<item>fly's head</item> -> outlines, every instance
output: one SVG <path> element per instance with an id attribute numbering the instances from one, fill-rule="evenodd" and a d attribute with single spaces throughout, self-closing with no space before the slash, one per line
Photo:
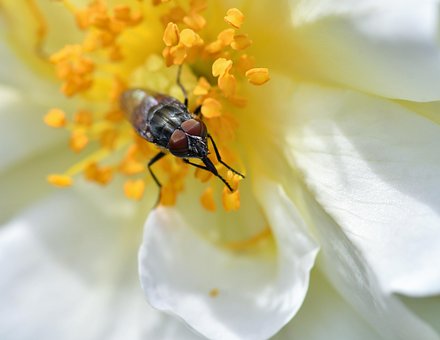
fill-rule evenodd
<path id="1" fill-rule="evenodd" d="M 169 151 L 174 155 L 181 158 L 198 158 L 202 159 L 206 157 L 208 153 L 207 138 L 207 129 L 205 124 L 201 121 L 194 119 L 189 119 L 182 123 L 180 127 L 173 132 L 169 141 L 168 146 Z"/>

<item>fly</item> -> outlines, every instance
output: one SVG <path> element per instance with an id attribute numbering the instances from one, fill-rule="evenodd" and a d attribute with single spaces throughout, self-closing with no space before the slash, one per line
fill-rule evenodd
<path id="1" fill-rule="evenodd" d="M 144 139 L 162 148 L 148 163 L 148 169 L 152 177 L 160 189 L 162 185 L 152 170 L 151 166 L 169 153 L 182 159 L 185 163 L 210 172 L 221 180 L 232 193 L 233 189 L 230 184 L 220 175 L 212 162 L 208 157 L 208 139 L 211 142 L 218 161 L 234 173 L 244 178 L 242 174 L 235 170 L 223 161 L 212 136 L 208 133 L 206 125 L 199 117 L 201 105 L 192 114 L 188 110 L 188 102 L 187 93 L 180 81 L 181 67 L 180 65 L 177 74 L 177 84 L 181 89 L 185 98 L 184 103 L 173 97 L 160 93 L 138 88 L 127 90 L 121 95 L 121 107 L 127 116 L 136 132 Z M 204 165 L 191 162 L 191 158 L 200 159 Z"/>

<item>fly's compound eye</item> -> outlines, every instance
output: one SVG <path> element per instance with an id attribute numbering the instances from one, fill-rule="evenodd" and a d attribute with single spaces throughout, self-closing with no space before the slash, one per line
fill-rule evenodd
<path id="1" fill-rule="evenodd" d="M 186 132 L 187 134 L 200 137 L 204 139 L 207 135 L 207 129 L 205 124 L 201 121 L 194 119 L 189 119 L 182 123 L 181 126 L 182 130 Z"/>
<path id="2" fill-rule="evenodd" d="M 176 129 L 172 134 L 168 144 L 168 148 L 170 152 L 174 155 L 179 157 L 183 157 L 187 155 L 189 151 L 188 141 L 188 137 L 186 135 L 182 130 Z"/>

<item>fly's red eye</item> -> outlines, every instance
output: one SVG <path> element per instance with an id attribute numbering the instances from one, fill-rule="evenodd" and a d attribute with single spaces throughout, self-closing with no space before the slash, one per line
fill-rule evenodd
<path id="1" fill-rule="evenodd" d="M 168 148 L 173 155 L 178 156 L 185 156 L 188 152 L 189 151 L 188 144 L 188 139 L 186 135 L 183 131 L 176 129 L 172 134 L 168 144 Z"/>
<path id="2" fill-rule="evenodd" d="M 206 137 L 206 132 L 207 130 L 205 124 L 201 121 L 199 121 L 195 119 L 190 119 L 188 120 L 187 120 L 181 124 L 181 127 L 187 134 L 204 138 Z"/>

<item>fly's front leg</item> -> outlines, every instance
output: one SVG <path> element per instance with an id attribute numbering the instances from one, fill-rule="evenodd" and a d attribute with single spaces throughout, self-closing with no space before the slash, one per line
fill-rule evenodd
<path id="1" fill-rule="evenodd" d="M 223 161 L 222 162 L 221 156 L 213 139 L 211 135 L 209 134 L 208 133 L 208 138 L 210 139 L 212 144 L 214 148 L 215 153 L 218 161 L 228 169 L 232 171 L 234 173 L 238 175 L 243 178 L 245 178 L 246 177 L 231 167 Z"/>
<path id="2" fill-rule="evenodd" d="M 191 162 L 187 159 L 183 159 L 184 162 L 188 164 L 192 165 L 196 167 L 210 172 L 220 179 L 228 188 L 232 193 L 233 190 L 229 183 L 218 173 L 213 164 L 212 164 L 208 158 L 206 158 L 203 160 L 205 163 L 210 165 L 210 167 Z"/>

